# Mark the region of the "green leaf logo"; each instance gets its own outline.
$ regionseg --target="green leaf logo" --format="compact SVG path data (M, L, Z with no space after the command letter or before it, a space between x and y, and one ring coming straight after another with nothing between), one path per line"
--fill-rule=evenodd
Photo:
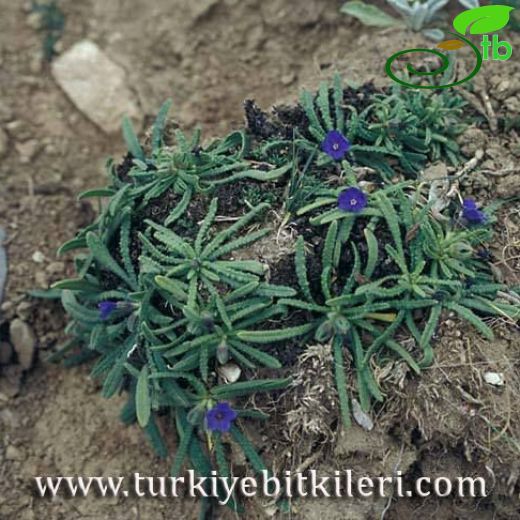
M512 7L503 5L491 5L479 7L463 12L456 17L453 22L453 26L458 33L465 34L469 30L469 34L482 34L494 32L499 30L508 25L510 13L513 9Z

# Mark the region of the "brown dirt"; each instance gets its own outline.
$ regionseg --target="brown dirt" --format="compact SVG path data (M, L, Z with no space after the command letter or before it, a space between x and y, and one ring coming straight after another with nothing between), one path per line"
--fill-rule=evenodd
M85 367L68 370L45 362L46 351L63 339L64 317L57 304L32 300L26 296L27 290L42 287L73 272L71 259L56 259L55 249L91 218L94 207L76 201L76 192L103 184L103 165L107 155L120 156L124 149L120 136L106 137L78 111L51 79L47 63L41 62L41 37L28 23L28 14L19 3L0 0L0 127L8 137L8 149L0 164L0 224L8 234L9 280L0 323L19 315L35 329L39 344L37 365L24 375L16 363L0 369L0 519L194 518L198 507L190 500L82 499L47 501L35 497L31 479L36 475L98 474L129 475L135 471L149 475L167 475L168 465L153 456L138 426L124 427L117 418L123 397L104 401ZM389 84L381 72L385 57L422 39L406 34L376 34L338 14L341 2L334 0L263 0L155 1L133 0L76 2L65 0L59 3L67 18L62 44L64 49L84 37L94 41L127 70L129 81L145 114L151 117L166 97L174 97L174 118L186 129L201 124L206 136L218 135L241 123L243 99L252 98L262 107L295 99L301 86L311 86L337 68L350 80L373 80L380 85ZM355 468L362 474L391 474L398 461L402 471L432 475L464 472L496 477L495 495L483 503L465 503L450 499L422 501L404 499L394 503L385 518L411 518L417 515L440 518L518 518L519 409L515 399L519 396L518 332L498 322L499 339L494 343L485 342L472 331L448 322L437 348L438 363L420 380L404 375L399 366L380 376L389 397L376 416L376 429L369 434L357 427L337 435L337 443L313 447L314 469ZM503 278L517 284L520 271L520 215L517 204L508 204L499 211L498 239L490 249ZM520 68L512 61L486 64L476 83L490 92L496 112L519 116ZM484 122L480 135L468 133L466 147L469 159L480 146L488 152L483 167L492 171L509 169L520 156L518 129L497 138ZM379 501L302 500L294 504L294 518L379 518L386 503ZM300 454L281 433L288 426L283 413L278 413L264 431L254 433L268 460L280 460L279 467L298 467ZM520 195L519 173L496 175L481 173L463 179L462 188L480 197ZM503 371L507 381L505 389L493 389L481 381L485 370ZM248 519L266 516L258 504L250 504ZM509 40L520 49L520 39L511 35Z

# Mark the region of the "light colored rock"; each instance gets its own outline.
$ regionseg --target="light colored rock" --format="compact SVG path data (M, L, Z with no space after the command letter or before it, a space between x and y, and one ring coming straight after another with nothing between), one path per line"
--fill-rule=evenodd
M293 72L289 72L281 77L281 81L284 86L289 86L295 82L296 78L296 74Z
M37 250L32 254L32 260L35 262L40 264L44 262L45 261L45 257L43 253L41 251Z
M8 152L8 137L4 130L0 127L0 158L2 158L6 156Z
M38 271L37 273L36 271L34 278L37 286L43 288L47 288L49 285L49 279L47 273L44 271Z
M446 178L448 175L448 171L446 166L443 162L439 162L430 166L425 169L422 175L422 180L427 181L432 181Z
M12 120L5 125L5 129L11 138L17 141L27 141L31 136L31 130L28 125L25 121L17 120Z
M34 359L37 341L35 334L29 325L25 322L18 318L11 321L9 331L10 335L10 339L17 354L19 363L24 370L30 369Z
M502 386L505 384L504 377L503 373L489 372L484 373L484 378L486 382L487 383L494 386Z
M10 106L4 101L0 100L0 122L4 122L5 123L11 121L13 117L13 112Z
M9 445L6 449L5 456L7 460L14 461L21 461L25 458L23 454L19 449L12 445Z
M6 320L10 320L12 319L14 315L15 307L14 303L11 301L4 301L0 306L0 317Z
M220 0L197 0L199 1L189 3L190 10L194 21L198 21L204 17L209 16L212 11L220 2Z
M27 25L33 29L38 30L42 28L43 24L43 17L41 12L31 12L27 17L26 19Z
M24 321L29 321L30 316L34 305L32 301L24 300L17 305L16 310L16 315Z
M30 54L29 67L31 73L36 75L41 73L43 69L43 63L44 57L42 49L37 49Z
M140 121L142 116L133 95L127 85L127 77L123 68L114 62L94 43L88 40L84 40L77 43L59 57L52 62L52 73L58 85L62 88L79 110L104 131L109 134L120 131L121 119L125 114L134 119Z
M232 363L226 363L226 364L218 367L217 370L218 374L224 379L225 383L233 383L239 380L241 373L241 369L236 364Z
M62 274L65 270L65 264L64 262L54 261L56 262L52 262L47 266L46 271L51 274Z
M20 365L10 365L2 368L2 373L0 379L0 401L8 401L19 393L21 385L22 369Z
M363 411L359 403L356 399L352 399L353 415L355 420L364 430L369 431L373 430L374 425L373 421L368 414Z
M20 162L26 164L30 163L34 159L41 149L41 145L38 141L34 139L29 140L24 142L19 142L15 144L16 150L18 151L20 158Z

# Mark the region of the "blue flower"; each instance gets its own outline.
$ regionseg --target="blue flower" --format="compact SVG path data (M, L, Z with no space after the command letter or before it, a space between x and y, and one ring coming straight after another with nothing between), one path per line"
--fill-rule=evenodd
M106 301L102 301L98 303L99 315L101 320L107 320L114 311L118 307L118 303L114 301L110 301L108 300Z
M357 213L361 212L368 204L368 199L366 194L360 189L355 187L352 187L340 193L338 200L338 207L341 211Z
M342 133L336 130L331 130L326 136L324 140L321 145L322 151L329 155L333 159L337 161L342 160L350 149L350 143L348 139L344 137Z
M219 402L214 407L207 411L206 418L208 429L211 431L227 432L230 430L232 421L236 419L237 415L227 402Z
M476 225L485 223L487 221L487 217L484 212L478 209L476 202L472 199L464 199L463 202L462 216L468 223Z

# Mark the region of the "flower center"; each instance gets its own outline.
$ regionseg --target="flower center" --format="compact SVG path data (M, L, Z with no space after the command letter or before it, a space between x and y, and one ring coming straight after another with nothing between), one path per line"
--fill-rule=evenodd
M218 412L215 414L215 418L220 421L224 419L224 414L222 412Z
M352 206L353 206L357 205L358 201L355 199L351 199L350 204Z
M332 145L333 150L338 151L339 149L339 142L338 144L337 142Z

